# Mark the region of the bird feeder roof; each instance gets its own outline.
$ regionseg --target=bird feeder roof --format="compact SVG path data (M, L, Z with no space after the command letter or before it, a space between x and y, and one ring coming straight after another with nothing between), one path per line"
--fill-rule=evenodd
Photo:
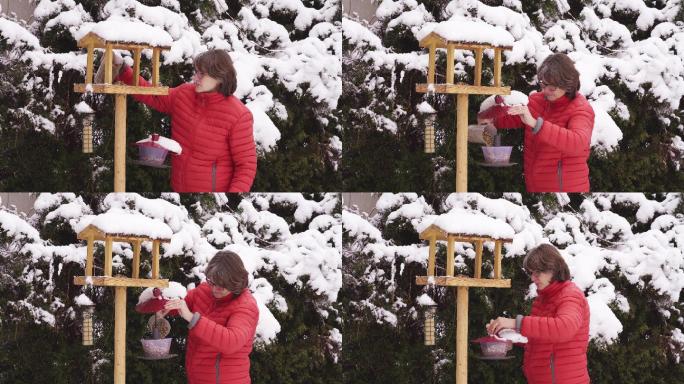
M511 226L505 222L501 220L493 218L481 213L480 214L462 210L453 210L449 212L441 215L430 215L424 218L417 228L420 233L420 239L429 239L433 236L436 236L437 240L447 240L449 236L486 240L501 240L505 242L511 242L515 232Z
M432 22L426 24L421 30L416 33L416 37L420 42L420 47L428 47L435 44L438 48L446 48L448 44L454 44L458 48L464 49L485 48L496 48L511 49L515 39L508 31L499 26L494 26L478 19L467 18L459 15L456 15L448 20L437 23Z
M78 47L86 47L92 44L95 48L104 48L106 44L121 46L127 46L141 48L160 48L168 50L173 42L173 38L164 30L158 27L152 26L139 21L130 20L117 16L113 16L107 20L96 23L85 23L74 35L78 42Z
M104 240L108 237L115 237L119 240L138 240L149 241L158 240L162 242L169 242L173 232L169 226L160 220L147 217L141 214L129 212L119 209L112 209L105 213L98 215L89 215L82 218L75 227L79 239L85 240L92 236L96 240Z

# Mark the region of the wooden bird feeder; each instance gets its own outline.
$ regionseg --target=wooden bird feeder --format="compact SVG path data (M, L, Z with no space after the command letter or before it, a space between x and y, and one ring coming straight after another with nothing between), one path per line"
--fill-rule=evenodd
M420 239L429 241L429 254L427 272L427 276L416 276L416 285L431 285L456 287L456 308L457 312L456 321L456 384L467 384L467 357L468 335L468 287L501 288L511 288L511 279L503 279L501 272L502 244L512 242L511 238L493 237L479 234L463 232L453 233L433 223L420 233ZM455 242L465 242L474 244L476 254L473 277L454 275L454 256ZM482 278L481 273L483 248L484 242L494 242L494 278ZM447 241L445 276L435 276L437 241Z
M168 95L169 88L159 85L160 54L164 50L169 50L171 46L155 46L146 44L107 40L94 32L90 32L78 40L78 47L87 49L87 61L85 83L74 84L74 91L80 93L115 94L115 127L114 180L114 192L125 192L125 164L126 142L126 95L131 94L156 95ZM119 84L113 84L112 59L114 49L129 50L133 53L133 85ZM148 49L152 50L152 70L151 87L139 86L139 76L141 68L141 52ZM94 53L96 48L104 49L104 84L93 84Z
M429 49L429 59L426 83L416 84L416 92L423 93L456 94L456 192L467 192L467 176L468 94L495 95L510 95L510 88L501 85L502 50L511 50L513 46L486 44L463 39L451 40L436 32L431 32L420 40L420 47ZM474 84L454 83L454 74L455 62L454 53L456 49L473 51L475 55ZM482 64L483 52L488 49L494 50L494 58L493 85L487 86L482 84ZM436 61L437 49L446 49L446 69L444 83L435 83ZM494 33L508 33L502 29L494 29Z
M157 287L164 288L168 287L168 279L159 279L159 254L160 244L170 242L170 238L162 237L154 238L147 236L119 231L125 233L112 233L95 224L89 224L77 234L78 239L87 241L87 256L84 276L74 276L74 285L110 286L115 288L115 327L114 350L114 384L125 384L126 330L126 303L127 287ZM112 276L112 246L113 242L124 242L132 244L134 252L132 266L132 277L118 276ZM142 242L152 242L152 278L139 278L139 272L141 248ZM102 276L93 276L94 246L95 241L104 241L104 272ZM169 234L172 231L167 227Z

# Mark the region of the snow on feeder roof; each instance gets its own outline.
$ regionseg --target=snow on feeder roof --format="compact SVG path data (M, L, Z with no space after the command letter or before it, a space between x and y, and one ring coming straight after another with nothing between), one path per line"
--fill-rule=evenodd
M89 42L94 42L96 47L103 48L106 42L125 44L136 44L143 45L147 47L157 47L169 49L173 41L172 37L163 29L149 25L139 21L135 21L123 18L119 16L113 16L106 20L96 23L85 23L79 30L74 33L74 37L78 42L78 47L87 47Z
M481 214L463 211L452 211L438 216L432 215L428 216L418 225L418 229L421 239L427 239L433 234L437 235L437 240L447 240L448 235L454 235L466 237L479 237L510 242L515 234L515 232L511 226L503 221Z
M427 23L421 30L416 33L416 37L420 42L420 46L424 47L429 46L432 42L436 42L438 47L442 48L446 48L447 43L458 43L466 45L480 45L494 47L511 48L515 40L511 34L502 27L490 25L483 21L475 19L466 18L460 15L456 15L448 20L437 23Z
M173 233L171 229L168 225L157 219L149 218L143 215L117 209L112 209L105 213L98 215L89 215L82 218L76 226L76 230L79 239L86 239L92 233L96 240L104 240L106 236L138 237L150 240L159 240L163 242L169 242Z
M136 144L153 143L162 148L166 150L177 154L181 154L182 150L180 144L176 141L156 134L152 134L147 138L137 141Z

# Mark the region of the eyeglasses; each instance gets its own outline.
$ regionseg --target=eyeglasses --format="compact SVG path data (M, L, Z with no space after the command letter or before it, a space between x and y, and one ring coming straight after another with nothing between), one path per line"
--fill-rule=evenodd
M526 274L530 277L535 276L539 276L539 274L543 273L540 271L534 271L525 268L524 270Z
M208 278L206 280L207 284L211 287L214 287L223 288L221 287Z
M547 89L552 92L553 92L559 89L560 87L546 83L545 82L540 80L539 83L540 88L543 90L543 89Z

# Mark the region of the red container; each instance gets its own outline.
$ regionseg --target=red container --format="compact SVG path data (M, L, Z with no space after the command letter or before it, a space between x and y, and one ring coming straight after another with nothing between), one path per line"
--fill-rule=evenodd
M499 118L508 114L510 107L504 103L503 97L497 95L495 98L495 104L485 110L478 113L478 119L495 119Z
M152 134L152 141L140 143L135 143L138 147L139 151L139 161L145 163L149 163L153 165L162 165L164 162L168 153L168 150L164 148L155 141L159 140L159 134Z

